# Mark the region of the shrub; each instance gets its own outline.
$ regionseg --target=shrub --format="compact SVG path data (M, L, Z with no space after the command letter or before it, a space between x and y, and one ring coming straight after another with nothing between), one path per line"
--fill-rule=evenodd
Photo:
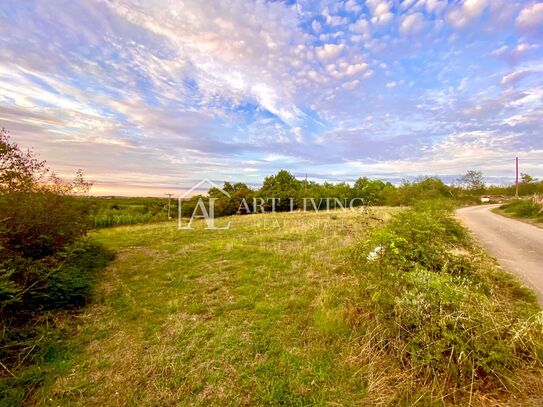
M87 224L86 209L81 200L76 198L75 193L89 190L90 184L83 179L82 173L78 171L73 181L64 181L49 173L44 162L37 161L30 151L24 152L15 144L11 143L6 132L2 130L0 137L0 163L2 170L0 178L0 316L4 323L8 317L15 321L27 313L36 313L44 309L71 307L78 304L88 284L88 280L82 267L85 261L99 261L100 255L89 259L89 253L96 255L99 250L85 241L77 242L85 233Z
M398 188L397 197L397 203L401 205L411 205L420 200L449 199L453 199L454 197L451 187L447 186L443 181L436 177L425 177L413 183L406 181Z
M48 325L40 326L40 320L48 311L66 309L71 310L85 303L93 277L92 270L105 264L111 256L100 247L84 238L88 221L86 204L75 196L91 187L79 170L73 181L65 181L50 173L43 162L36 160L30 151L23 152L16 144L12 143L3 129L0 133L0 334L0 358L5 361L3 368L9 372L9 367L20 367L29 355L40 348L33 338L38 332L48 331ZM18 360L23 349L26 355Z
M508 378L512 377L511 370L541 365L543 321L532 306L522 307L522 311L491 296L492 288L486 282L482 268L484 264L480 256L474 255L471 243L463 228L452 217L448 204L425 202L419 202L414 208L398 213L390 223L375 231L357 248L355 257L360 276L360 295L355 309L365 310L372 315L361 324L359 317L350 313L352 322L370 332L378 332L376 352L386 351L399 361L401 365L411 368L422 381L429 382L438 380L455 391L502 388L509 385Z
M29 317L45 310L70 309L83 305L87 297L89 288L93 279L92 270L104 266L111 258L111 253L87 239L82 239L58 252L55 256L49 256L38 260L17 256L6 257L0 264L0 320L6 322L9 318L12 322L16 320L24 321Z
M31 151L24 152L15 144L10 142L7 132L2 129L0 136L0 244L6 254L37 259L53 254L85 233L86 222L86 212L84 206L73 195L88 191L91 184L85 181L81 171L78 171L73 181L65 181L50 173L44 163L35 159Z
M0 243L3 248L17 255L38 259L53 254L68 244L72 243L85 233L87 224L86 210L82 203L74 197L61 195L47 190L30 192L13 192L0 195L0 216L2 220L0 224Z
M520 200L517 200L503 205L499 208L505 211L505 212L518 217L526 218L539 219L543 221L543 215L542 206L538 204L532 199L524 199Z
M36 260L19 257L9 258L0 264L0 355L5 371L13 374L2 377L0 388L0 404L7 401L9 405L20 405L32 390L39 386L47 371L46 362L52 352L62 351L65 336L71 332L67 328L71 312L85 304L90 297L90 291L97 274L97 270L105 265L113 255L88 239L83 239L57 253L57 255ZM58 312L62 310L69 312Z
M19 148L17 144L11 142L7 131L3 127L0 131L0 193L4 193L14 191L30 191L36 184L48 171L44 161L40 161L35 158L30 150L24 151Z

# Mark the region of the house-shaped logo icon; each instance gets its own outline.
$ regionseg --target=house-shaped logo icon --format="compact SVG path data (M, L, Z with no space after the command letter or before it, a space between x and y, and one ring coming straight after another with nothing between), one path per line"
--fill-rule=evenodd
M219 228L214 225L214 202L220 198L212 197L208 198L208 207L207 209L203 198L199 197L193 212L187 225L182 225L182 204L184 200L192 199L195 191L200 190L202 186L206 185L217 190L227 198L231 197L229 193L212 181L206 178L195 184L188 190L178 196L178 229L184 230L188 229L192 229L192 225L194 218L201 218L205 219L207 225L207 229L228 229L230 225L230 222L224 227Z

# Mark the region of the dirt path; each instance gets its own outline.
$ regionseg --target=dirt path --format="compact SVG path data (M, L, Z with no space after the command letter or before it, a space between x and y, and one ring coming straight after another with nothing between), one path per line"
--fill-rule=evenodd
M462 208L457 211L458 216L478 240L499 262L501 266L518 276L524 283L536 292L539 302L543 307L543 230L535 226L519 221L501 216L490 211L499 205L487 205Z

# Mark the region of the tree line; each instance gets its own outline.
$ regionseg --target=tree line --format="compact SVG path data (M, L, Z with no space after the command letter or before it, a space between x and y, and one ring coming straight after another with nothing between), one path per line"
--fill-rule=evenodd
M221 188L214 187L209 189L207 195L198 195L186 200L182 205L182 216L189 216L193 213L196 203L200 199L217 198L215 202L215 216L223 216L270 211L310 210L321 204L320 210L330 203L336 207L347 206L351 201L355 205L384 206L408 206L419 200L446 199L455 201L460 204L478 203L482 194L511 196L515 194L515 185L497 186L487 186L481 171L469 170L452 185L447 184L437 176L425 176L412 181L404 180L398 186L386 181L364 177L358 178L352 185L346 182L334 183L326 182L320 183L297 178L287 170L280 170L277 174L265 177L261 188L252 188L241 182L224 182ZM543 191L543 183L527 174L522 174L521 194L526 195Z

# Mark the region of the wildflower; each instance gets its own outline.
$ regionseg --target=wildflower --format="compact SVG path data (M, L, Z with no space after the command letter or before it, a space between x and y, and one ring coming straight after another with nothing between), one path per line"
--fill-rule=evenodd
M372 262L378 259L381 253L384 249L385 248L381 245L379 245L370 252L367 257L367 260Z

